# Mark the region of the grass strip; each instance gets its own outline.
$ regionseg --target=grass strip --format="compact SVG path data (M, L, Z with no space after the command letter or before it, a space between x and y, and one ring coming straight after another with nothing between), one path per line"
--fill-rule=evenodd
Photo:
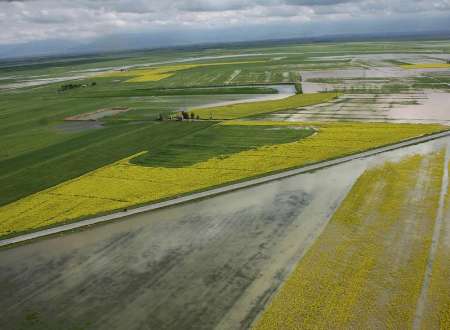
M191 110L195 115L199 115L201 119L217 119L221 120L234 119L278 111L296 108L327 102L333 100L340 95L337 93L315 93L311 94L297 94L283 99L277 100L263 101L247 103L243 103L207 108L195 108Z

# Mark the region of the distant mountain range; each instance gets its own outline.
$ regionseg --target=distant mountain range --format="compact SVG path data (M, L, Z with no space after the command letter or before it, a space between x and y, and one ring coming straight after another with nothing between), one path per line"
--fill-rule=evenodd
M217 43L216 36L205 34L202 39L205 42L185 41L188 40L199 40L199 35L192 36L180 35L173 35L170 39L141 33L137 34L127 34L113 35L101 37L89 42L77 42L57 39L24 43L12 45L0 45L0 60L5 61L23 59L29 59L33 57L40 57L92 55L102 53L119 53L129 51L157 49L178 48L190 48L194 49L230 45L240 46L245 45L257 45L267 43L297 43L320 42L347 41L364 41L387 40L412 39L450 39L450 31L428 31L413 33L409 32L384 34L350 34L328 35L306 38L267 39L257 40L243 40Z

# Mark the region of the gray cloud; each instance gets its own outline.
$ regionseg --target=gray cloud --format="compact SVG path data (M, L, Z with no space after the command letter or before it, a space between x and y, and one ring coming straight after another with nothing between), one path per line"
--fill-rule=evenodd
M450 29L450 0L171 0L36 0L20 1L0 0L0 45L14 44L59 39L77 42L86 42L113 35L141 34L154 36L153 40L175 40L177 35L183 35L185 42L201 42L204 34L204 41L225 41L242 39L244 33L246 38L309 36L330 33L366 32L384 30L387 26L394 32L408 29ZM188 34L189 30L197 33Z
M359 1L351 0L321 0L317 1L313 0L286 0L281 2L292 5L311 6L327 6L334 5L342 3L356 2L360 2Z

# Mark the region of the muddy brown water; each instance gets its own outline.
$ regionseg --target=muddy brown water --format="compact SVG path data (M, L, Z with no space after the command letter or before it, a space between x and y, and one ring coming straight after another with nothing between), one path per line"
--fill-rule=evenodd
M367 168L391 160L396 161L408 155L419 153L425 154L439 149L450 140L446 138L350 162L311 173L298 175L293 177L195 202L129 217L119 221L6 249L0 250L0 323L10 329L206 329L231 329L248 328L292 268L318 236L359 175Z

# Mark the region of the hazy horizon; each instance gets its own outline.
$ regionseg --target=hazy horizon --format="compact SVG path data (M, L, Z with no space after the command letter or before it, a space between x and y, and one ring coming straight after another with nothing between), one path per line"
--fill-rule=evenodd
M44 0L10 1L0 1L0 28L7 33L0 34L0 57L24 57L42 54L74 54L83 52L116 51L144 48L154 48L207 43L217 43L290 38L311 38L329 35L369 34L392 35L403 33L419 33L450 30L450 0L425 1L325 0L318 1L306 0L232 0L220 1L196 0L192 1L178 0L167 2L119 0L96 0L66 1Z

